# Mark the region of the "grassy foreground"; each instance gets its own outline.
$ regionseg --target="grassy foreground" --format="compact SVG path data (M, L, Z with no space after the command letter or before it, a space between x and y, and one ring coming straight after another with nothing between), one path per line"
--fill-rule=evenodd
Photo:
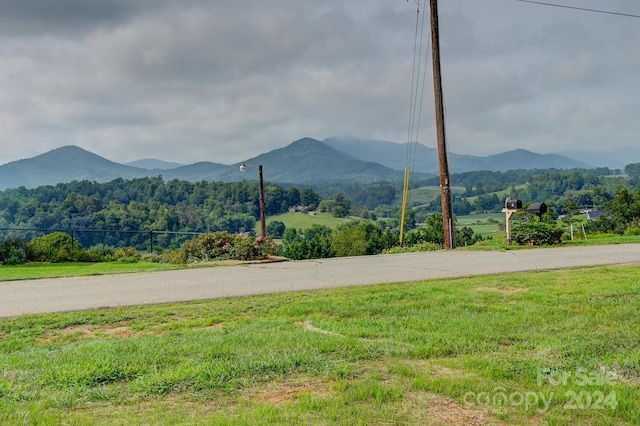
M620 266L429 281L166 305L18 317L0 320L0 424L229 424L340 424L359 425L417 424L421 425L474 424L632 425L640 423L640 266Z
M91 263L87 262L53 263L46 263L34 262L20 265L0 265L0 281L45 278L71 276L79 276L100 275L133 272L144 272L184 268L187 265L166 264L151 262L134 262L130 263L122 262L101 262Z

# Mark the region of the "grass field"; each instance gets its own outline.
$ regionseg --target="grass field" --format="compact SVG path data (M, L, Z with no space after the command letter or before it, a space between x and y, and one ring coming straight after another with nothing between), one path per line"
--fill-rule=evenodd
M218 425L291 424L415 425L471 424L632 425L640 423L640 310L640 266L634 265L464 278L163 305L0 319L0 424L135 424L214 424Z
M271 216L267 218L266 222L270 223L271 221L278 220L283 222L287 228L306 229L315 224L327 226L331 228L335 228L339 225L348 222L356 218L339 218L333 217L330 213L322 212L314 212L311 214L296 212L298 213L287 213ZM256 229L260 229L260 223L256 222Z
M424 205L428 204L442 194L439 186L428 186L424 187L413 189L409 191L409 197L411 205ZM452 187L452 194L463 194L465 191L465 187Z
M19 265L0 265L0 281L43 278L50 277L75 276L99 275L131 272L139 272L163 270L176 269L186 267L185 265L166 264L147 262L122 263L118 262L113 262L79 263L30 263Z
M483 214L478 214L459 216L455 216L457 227L470 227L475 233L485 237L490 236L504 236L505 232L498 229L499 224L505 225L505 217L504 213L487 213Z

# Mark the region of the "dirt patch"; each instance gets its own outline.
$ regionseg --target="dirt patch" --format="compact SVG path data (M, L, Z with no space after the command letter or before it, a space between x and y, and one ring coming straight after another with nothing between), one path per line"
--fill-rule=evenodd
M92 330L89 325L83 325L66 327L57 331L64 336L70 335L78 335L86 337L92 337L96 335Z
M326 396L330 394L325 383L316 383L318 382L304 383L295 382L293 383L279 383L267 385L257 393L253 395L252 400L266 402L273 404L279 404L298 399L302 395L308 394L316 396Z
M108 325L82 324L49 331L42 337L37 342L43 344L59 341L80 340L98 338L108 336L123 339L130 338L142 335L151 335L162 336L166 331L160 325L147 330L137 331L127 326L122 325L114 326L117 324ZM223 323L217 323L204 327L194 327L190 330L219 330L223 328Z
M460 378L472 375L465 370L452 368L441 365L435 364L432 362L421 360L406 360L401 363L410 368L416 371L429 374L440 377Z
M528 289L524 288L518 288L514 287L508 288L504 288L482 287L478 287L474 289L478 291L489 292L494 292L502 294L510 294L521 293L529 291Z
M104 330L105 334L109 335L110 336L114 336L120 338L128 338L133 336L137 334L128 327L115 327L117 328L106 329Z
M67 340L71 339L75 340L80 339L87 339L95 337L95 333L92 329L90 325L82 324L84 325L79 325L66 327L61 329L53 330L49 332L44 336L38 339L38 343L43 344L50 343L54 341L61 340Z
M219 322L206 327L203 329L212 330L217 330L222 329L224 324L221 322Z
M498 420L485 411L472 407L463 406L456 403L453 399L436 394L424 392L413 392L405 395L405 404L404 408L405 412L410 413L412 423L434 426L447 425L469 425L473 426L496 425L504 425L506 424Z

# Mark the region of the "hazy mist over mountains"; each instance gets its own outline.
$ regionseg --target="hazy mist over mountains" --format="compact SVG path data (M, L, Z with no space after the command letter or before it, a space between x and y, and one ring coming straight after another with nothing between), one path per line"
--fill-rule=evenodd
M300 139L282 148L270 151L246 160L249 165L263 164L265 181L304 185L347 181L363 183L382 181L402 180L407 156L407 144L354 138L331 137L321 141L310 138ZM161 176L166 180L177 179L191 181L236 181L257 179L257 174L249 169L243 174L239 169L240 163L229 165L205 161L187 165L149 158L123 164L111 161L76 146L65 146L31 158L11 162L0 166L0 190L23 186L28 188L80 180L106 182L118 178L129 179L148 176ZM452 173L480 170L502 171L516 169L560 169L589 168L593 166L564 156L552 154L539 154L524 150L515 150L490 156L482 157L449 153L449 161ZM414 176L425 177L438 174L437 150L421 144L415 144Z

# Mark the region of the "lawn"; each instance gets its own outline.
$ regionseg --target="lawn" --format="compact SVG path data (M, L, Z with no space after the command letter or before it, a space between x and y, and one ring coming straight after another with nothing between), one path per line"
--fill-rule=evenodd
M488 237L505 238L505 230L499 231L499 225L505 225L505 213L485 213L483 214L476 214L455 216L456 224L459 227L468 227L472 229L474 233L478 234L484 237Z
M441 195L441 190L439 186L426 186L424 187L416 188L409 191L409 197L411 205L426 205ZM451 187L452 194L464 194L466 188L462 187Z
M174 269L185 267L185 265L168 264L148 262L137 262L129 263L128 262L117 262L73 263L28 263L20 265L0 265L0 281L69 276L77 276L98 275L131 272L137 272L152 271Z
M357 219L353 217L343 218L337 218L329 213L323 212L312 212L311 214L298 212L296 213L286 213L267 217L266 223L276 220L283 222L287 228L306 229L310 228L313 224L323 225L334 229L339 225ZM260 223L256 222L256 229L260 229Z
M414 424L418 425L475 424L631 425L640 423L640 310L640 265L631 265L451 279L163 305L17 317L0 320L0 424L214 424L218 425L289 424Z

